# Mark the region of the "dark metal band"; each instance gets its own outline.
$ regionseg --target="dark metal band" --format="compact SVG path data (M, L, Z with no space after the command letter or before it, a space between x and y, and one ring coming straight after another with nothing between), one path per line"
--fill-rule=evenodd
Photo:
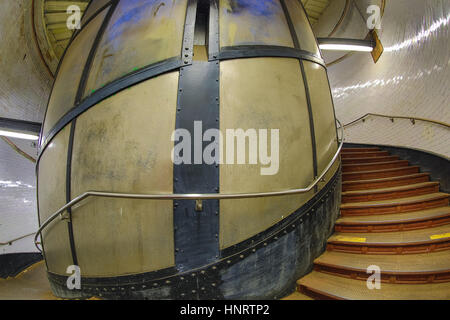
M188 6L183 44L183 64L190 64L180 68L178 87L178 95L176 117L176 129L187 130L193 138L201 134L200 141L195 140L190 144L191 163L173 164L173 193L219 193L219 167L214 164L208 165L203 162L203 151L209 143L203 142L203 133L209 129L219 129L219 61L192 61L192 56L194 41L194 29L196 21L196 15L197 1L190 0ZM216 261L219 256L219 200L206 200L198 203L194 200L174 200L173 209L175 256L176 267L179 272L196 268ZM201 159L197 159L195 152L196 148L201 150ZM194 126L197 121L201 122L201 129Z
M74 119L71 124L70 131L69 139L67 156L66 175L66 202L71 202L71 180L73 147L74 138L76 123L76 119ZM73 234L72 213L72 208L67 208L68 215L68 219L67 225L68 229L69 241L73 262L74 265L78 265L78 261L76 251L75 243Z
M279 57L294 58L304 60L306 60L325 66L324 61L320 58L307 51L302 50L295 48L286 47L280 46L258 45L242 45L244 46L223 47L220 52L218 56L218 60L223 60L244 58L265 57Z
M219 144L219 141L203 142L203 134L210 129L219 129L219 61L194 61L192 65L180 69L178 104L176 116L176 129L183 129L188 131L194 141L190 144L191 163L174 164L173 168L174 184L173 190L175 194L182 193L219 193L219 168L217 164L205 164L203 157L203 150L211 143ZM194 200L174 200L174 229L176 254L175 254L177 269L181 271L192 269L215 261L219 256L219 200L203 200L200 205ZM201 159L197 159L195 152L196 148L201 151ZM194 127L197 121L201 122L201 127Z
M301 71L307 103L309 118L310 129L312 148L313 166L314 178L318 177L318 172L317 149L316 144L314 123L312 107L308 82L304 66L304 63L302 59L299 59L299 63ZM300 44L298 40L298 37L296 32L291 18L287 8L284 0L280 0L289 28L294 45L297 50L301 50ZM315 187L315 191L317 191L317 187Z

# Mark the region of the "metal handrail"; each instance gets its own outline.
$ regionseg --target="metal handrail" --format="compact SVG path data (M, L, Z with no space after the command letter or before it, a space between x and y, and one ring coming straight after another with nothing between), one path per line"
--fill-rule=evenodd
M397 118L398 119L405 119L421 121L428 122L443 126L450 128L450 124L443 122L435 120L417 117L407 116L397 116L387 115L372 113L368 113L363 116L355 120L348 123L343 126L344 128L351 125L355 124L357 122L361 121L369 116L375 116L388 118L393 119Z
M25 238L35 234L34 231L33 233L27 234L16 238L5 242L0 242L0 246L9 245L13 244L12 243Z
M331 168L337 159L343 146L344 140L344 127L339 120L336 119L340 127L341 137L337 151L327 166L323 171L321 175L314 179L308 187L300 189L295 189L258 193L219 194L138 194L118 193L108 192L88 191L75 198L51 215L39 228L35 235L34 239L35 245L40 252L41 250L38 245L39 243L37 240L43 229L48 226L51 222L65 211L85 199L92 196L96 197L115 198L140 199L153 200L206 200L233 199L256 198L281 196L306 193L312 190L319 182L323 181L324 176Z

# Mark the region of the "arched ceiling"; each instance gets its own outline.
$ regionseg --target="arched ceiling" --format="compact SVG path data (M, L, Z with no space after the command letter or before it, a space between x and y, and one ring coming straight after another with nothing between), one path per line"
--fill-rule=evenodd
M65 1L61 0L44 0L44 5L43 12L46 38L48 42L48 46L52 49L57 59L59 60L68 44L73 32L66 27L67 15L66 9L71 5L78 5L83 14L90 0ZM312 25L316 23L324 11L329 5L331 0L301 0L304 6Z
M57 0L46 0L44 3L44 9L43 11L47 37L51 47L58 59L61 57L71 38L73 31L68 29L66 23L68 15L67 14L67 8L71 5L77 5L81 9L81 13L83 14L90 0L67 1Z
M332 0L301 0L304 6L309 19L312 25L314 25L318 20L324 11L329 5L331 1Z

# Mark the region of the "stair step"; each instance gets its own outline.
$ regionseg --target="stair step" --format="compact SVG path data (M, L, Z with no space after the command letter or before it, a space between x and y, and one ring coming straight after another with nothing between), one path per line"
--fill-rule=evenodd
M450 300L450 282L427 284L401 284L381 283L380 289L369 289L364 281L350 279L314 271L297 281L297 287L299 291L311 297L320 299L359 300Z
M408 231L393 232L385 233L336 233L329 238L327 245L327 250L331 251L360 254L407 254L432 252L446 250L450 250L450 224L431 228Z
M350 181L361 180L377 179L402 176L414 174L419 173L420 168L417 166L409 166L405 167L395 168L390 169L376 170L356 172L342 172L342 178L344 182Z
M354 215L390 214L397 213L411 212L424 209L440 207L449 205L449 199L450 195L446 193L439 193L434 193L405 198L385 200L363 202L347 203L341 204L341 216Z
M430 173L417 173L408 175L392 177L377 179L371 179L348 181L343 181L342 186L342 192L364 190L384 188L400 186L420 183L430 181Z
M390 214L363 216L354 216L342 217L337 220L335 226L335 231L340 232L350 233L353 232L361 233L368 232L390 232L406 230L415 230L450 224L450 206L442 207L405 213Z
M341 158L344 159L354 158L369 157L376 157L389 156L389 153L386 151L375 151L373 152L347 152L341 153Z
M365 164L369 163L388 162L393 161L400 160L399 156L381 156L383 157L379 157L365 158L366 157L358 158L352 158L342 159L342 163L343 165L352 164Z
M426 194L439 192L439 182L424 182L422 183L405 185L403 186L375 189L366 190L348 191L342 193L342 201L343 203L372 201L394 199L409 197L413 196Z
M380 148L378 147L371 147L369 148L342 148L342 152L344 153L359 152L373 152L380 151Z
M328 251L323 254L314 261L314 270L320 272L329 273L340 276L355 279L366 281L368 277L367 268L374 265L380 268L380 278L381 282L396 283L427 283L450 282L450 250L446 251L407 255L358 255L347 253Z
M297 291L295 291L295 292L288 296L281 299L282 300L313 300L312 298Z
M381 170L396 168L400 168L407 167L410 163L406 160L395 160L397 161L383 162L376 163L358 164L347 164L342 166L342 172L344 173L355 172L361 172Z

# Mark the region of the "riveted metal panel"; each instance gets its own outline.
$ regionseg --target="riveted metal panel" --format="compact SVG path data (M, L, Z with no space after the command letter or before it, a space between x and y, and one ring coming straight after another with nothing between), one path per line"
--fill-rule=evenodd
M220 46L223 47L239 45L276 45L280 46L293 47L293 43L289 32L289 28L280 3L278 0L220 0L219 14L220 28Z
M70 125L68 125L55 137L42 156L39 165L38 170L39 174L38 185L39 216L41 225L51 214L66 204L66 178L67 150L69 141L70 129ZM68 232L67 223L58 218L45 229L42 234L42 238L45 245L44 252L48 269L51 272L62 275L66 273L67 267L73 264Z
M312 149L308 110L302 77L297 59L283 58L253 58L251 59L233 60L221 62L220 91L233 93L221 95L220 126L222 133L229 129L279 129L279 172L274 175L261 175L261 165L220 165L220 188L222 193L241 192L261 192L302 187L307 186L313 179ZM220 245L222 249L243 241L268 228L291 214L313 196L312 192L308 194L271 198L235 200L221 200L220 205L221 210L220 223Z
M337 150L336 135L336 123L334 115L334 111L326 71L322 66L308 61L304 61L305 74L308 80L308 84L310 95L315 132L316 147L318 166L318 172L321 173L332 159Z
M203 157L203 149L212 142L202 142L203 134L207 129L219 129L219 62L194 60L192 65L181 68L179 86L178 105L176 121L176 129L186 129L190 134L192 139L191 148L191 164L174 165L174 193L219 193L219 169L217 164L205 164ZM174 205L174 212L176 259L177 268L181 271L188 270L208 264L216 260L219 254L219 200L202 201L203 209L197 212L195 200L175 200ZM197 159L194 154L195 143L201 144L201 159ZM201 128L198 133L193 128L196 121L201 122ZM207 58L204 51L203 59ZM201 162L196 164L197 160Z
M111 299L259 299L276 299L290 294L295 286L295 282L310 271L314 261L325 249L326 241L333 231L335 221L339 213L340 199L340 176L337 172L326 186L305 204L284 220L245 242L222 252L222 259L206 266L180 273L172 268L147 273L115 277L106 277L96 278L82 277L80 291L69 291L66 285L67 277L48 273L53 292L62 297L89 297L93 295Z
M175 116L178 79L178 72L172 72L146 81L129 89L121 92L103 101L80 116L77 120L74 141L72 167L72 199L87 190L110 190L114 192L153 193L170 193L173 189L173 167L171 159L172 146L170 142L171 135L175 127ZM97 276L122 275L163 269L174 265L173 222L173 214L172 201L160 201L120 199L92 199L73 208L73 228L78 260L83 276Z
M44 124L43 135L47 136L49 132L62 116L72 108L74 107L78 87L88 55L98 32L105 17L107 10L106 10L94 18L92 22L83 30L71 44L67 51L61 64L55 82L49 102Z
M84 96L88 96L94 91L119 78L154 63L173 57L181 55L183 33L186 15L187 1L180 1L164 3L156 1L120 1L103 36L96 53L87 82Z

